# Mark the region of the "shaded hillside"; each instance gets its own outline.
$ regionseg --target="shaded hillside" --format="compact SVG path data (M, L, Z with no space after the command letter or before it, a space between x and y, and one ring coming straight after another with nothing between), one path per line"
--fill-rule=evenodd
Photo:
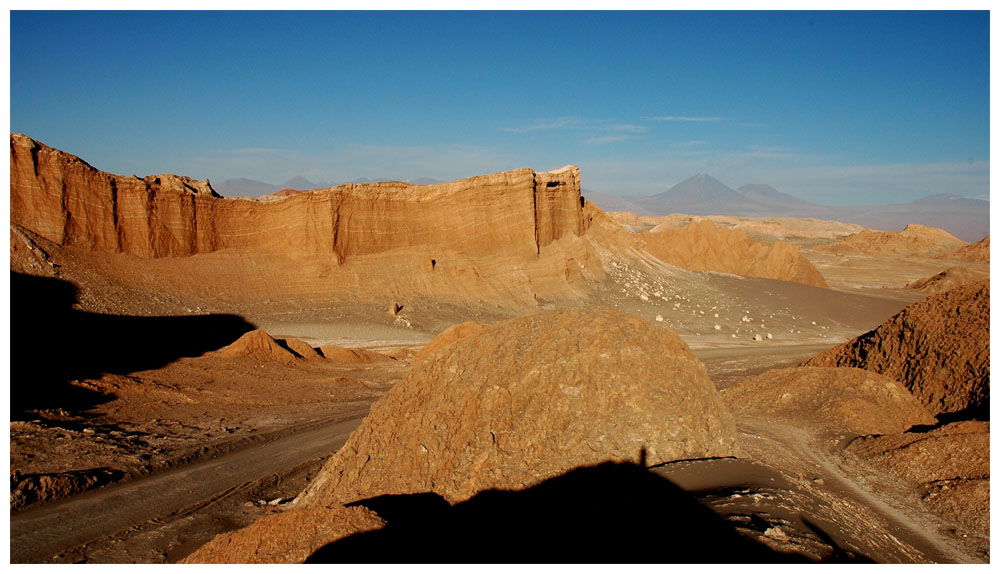
M26 412L39 409L63 408L70 409L87 407L104 399L100 394L77 381L107 373L122 374L161 367L181 357L192 357L224 347L254 326L241 318L231 315L170 316L151 317L108 315L79 311L73 308L76 298L76 289L72 284L53 278L37 277L11 272L11 328L19 335L11 341L11 418L19 417Z

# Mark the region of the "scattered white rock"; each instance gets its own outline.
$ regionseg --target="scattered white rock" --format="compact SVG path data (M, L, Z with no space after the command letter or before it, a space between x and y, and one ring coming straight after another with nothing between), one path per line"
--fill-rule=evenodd
M758 342L763 341L763 340L762 336L758 333L754 335L753 340Z
M717 324L716 324L713 326L714 330L718 331L721 330L721 325Z
M656 314L655 320L658 322L663 322L664 320L663 316L659 314L657 316Z
M768 332L767 332L765 336L767 340L768 339L773 339L773 337L772 333Z

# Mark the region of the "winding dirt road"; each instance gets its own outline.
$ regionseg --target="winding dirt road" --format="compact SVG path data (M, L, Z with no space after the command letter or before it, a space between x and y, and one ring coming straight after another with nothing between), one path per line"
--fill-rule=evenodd
M336 451L360 423L367 412L367 408L340 417L297 427L279 433L271 440L140 479L110 486L60 502L12 515L10 521L10 563L31 563L44 562L65 551L103 537L127 530L151 520L162 520L191 513L248 484Z

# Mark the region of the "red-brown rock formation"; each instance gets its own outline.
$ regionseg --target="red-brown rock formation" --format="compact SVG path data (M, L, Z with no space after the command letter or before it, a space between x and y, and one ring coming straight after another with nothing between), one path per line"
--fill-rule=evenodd
M980 415L988 415L989 395L989 281L981 281L932 296L911 305L876 328L844 344L821 353L803 364L811 366L844 366L857 367L882 374L901 382L935 415L970 410Z
M677 459L732 455L735 426L701 363L674 331L614 309L539 312L511 319L454 342L448 352L431 355L373 406L371 412L298 500L307 505L341 504L381 494L435 492L454 504L488 488L522 489L577 467L608 461L641 461L651 465Z
M682 268L705 271L712 271L797 282L820 287L827 287L825 280L816 268L800 254L795 246L787 242L763 243L751 239L741 230L720 228L712 221L706 219L693 221L682 229L676 229L665 223L641 235L645 242L645 249L660 260Z
M843 254L862 253L881 254L919 255L928 256L950 252L966 245L964 241L941 229L917 224L909 224L900 232L881 231L866 229L830 244L813 247L815 251Z
M812 368L800 367L772 370L722 391L723 400L733 413L789 419L794 422L807 421L816 426L837 432L864 434L902 432L915 425L934 423L935 419L903 385L893 379L867 371L851 368Z
M232 248L288 252L291 245L301 255L332 253L342 262L358 256L399 250L457 245L463 255L473 257L496 255L499 246L510 254L537 254L541 248L566 235L580 235L584 232L579 189L579 169L571 165L547 174L525 169L470 178L447 184L415 186L397 182L347 185L282 197L224 199L215 194L208 182L164 174L141 179L103 173L75 156L56 150L20 134L11 134L11 221L55 243L106 252L123 252L142 257L180 257Z

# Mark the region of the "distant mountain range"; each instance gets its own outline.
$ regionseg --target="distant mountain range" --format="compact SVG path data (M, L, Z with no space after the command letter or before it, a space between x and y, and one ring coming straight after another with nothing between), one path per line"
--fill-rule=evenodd
M314 183L302 176L296 176L279 185L243 178L230 179L217 183L212 182L212 186L222 197L257 197L276 193L284 189L303 190L309 190L330 187L337 184L330 184L326 182ZM427 185L444 182L431 178L424 177L405 182L416 185ZM388 178L360 178L345 183L370 183L392 181L399 181Z
M631 211L641 215L667 215L673 213L696 215L724 215L750 217L803 217L825 219L857 224L874 229L897 231L912 223L941 228L966 241L977 241L989 234L989 202L950 194L939 194L902 204L847 206L829 206L811 203L779 191L768 185L752 184L733 189L705 173L700 173L661 193L649 196L622 197L586 191L582 195L606 211Z

